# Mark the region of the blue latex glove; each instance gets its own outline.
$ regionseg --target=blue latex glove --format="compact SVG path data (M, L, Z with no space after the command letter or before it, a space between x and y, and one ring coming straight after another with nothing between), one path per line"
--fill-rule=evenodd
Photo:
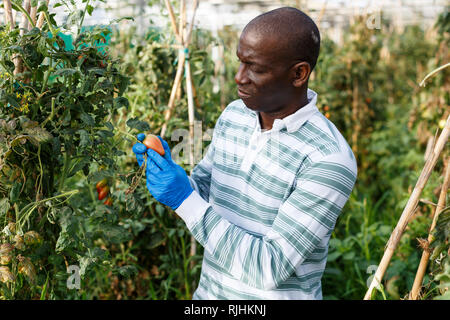
M158 137L162 143L165 152L164 156L159 155L157 152L151 149L147 149L146 146L141 143L137 143L133 146L133 150L136 154L136 157L140 166L141 166L144 161L144 154L147 153L147 163L146 172L147 188L154 198L160 202L170 207L174 210L180 206L181 204L193 191L187 175L184 169L173 161L171 157L171 152L167 143L159 135ZM144 141L145 135L141 134L137 136L139 141Z
M144 154L146 153L147 149L147 147L143 144L139 142L142 142L145 138L145 134L141 133L137 135L138 142L133 145L132 149L136 156L137 161L140 167L142 165L144 161Z

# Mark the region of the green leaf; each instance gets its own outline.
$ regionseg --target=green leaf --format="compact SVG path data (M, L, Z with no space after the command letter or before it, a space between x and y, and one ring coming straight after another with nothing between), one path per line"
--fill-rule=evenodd
M112 171L108 170L104 170L100 171L92 172L88 177L88 179L89 183L94 184L95 184L105 178L107 178L114 177L114 173Z
M110 131L104 130L100 130L96 132L99 136L105 139L110 137L114 137L114 133Z
M155 233L151 235L150 240L147 246L147 249L152 249L157 247L161 245L165 240L163 233L158 231L158 232Z
M6 99L10 104L12 106L16 108L20 108L20 106L16 99L13 95L9 94L7 96L6 94Z
M343 255L343 259L346 260L352 260L355 256L355 252L353 251L349 251L351 252L348 252Z
M333 252L329 254L328 253L327 261L330 262L334 261L341 256L341 252L336 251L334 252Z
M93 249L88 251L87 255L80 258L80 275L83 276L85 275L89 268L104 261L107 257L107 252L104 250L97 247Z
M0 217L4 215L6 215L10 208L10 204L9 203L8 198L4 198L0 200Z
M127 266L123 266L116 269L114 273L118 273L124 277L127 278L129 278L137 274L138 272L138 270L135 266L131 265L125 265Z
M90 163L91 162L91 158L90 156L79 159L77 159L78 161L72 168L68 175L69 178L85 167L85 165Z
M74 237L68 233L62 231L59 236L57 242L56 241L55 251L59 253L65 251L66 251L75 246L76 242Z
M126 124L128 127L136 129L141 132L148 131L150 131L150 126L147 122L138 120L138 118L132 118L127 121Z
M82 129L80 130L78 130L78 132L80 135L80 145L81 147L85 147L91 145L92 143L92 139L91 139L89 134L86 130Z
M10 191L10 199L11 203L15 203L18 200L22 186L22 184L18 182L14 182L14 183Z
M59 69L52 75L57 76L70 76L80 72L76 69L70 68L61 68L63 69Z
M116 107L117 108L123 107L128 108L129 106L129 102L127 98L123 97L118 97L114 99L114 104Z
M114 131L115 129L112 123L108 121L108 122L105 123L105 125L109 130L110 131Z
M83 111L80 115L80 118L83 123L90 127L94 127L95 126L95 122L92 116L84 112Z
M87 5L86 8L87 11L90 16L91 16L94 9L94 7L90 5Z
M131 233L120 226L110 225L102 225L100 231L103 233L104 239L112 243L118 244L131 239Z

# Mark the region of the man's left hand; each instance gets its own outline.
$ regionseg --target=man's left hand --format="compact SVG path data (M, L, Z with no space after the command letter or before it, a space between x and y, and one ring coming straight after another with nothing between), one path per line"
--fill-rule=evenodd
M189 179L184 169L172 160L169 145L159 135L158 137L162 143L165 152L164 156L162 156L152 149L147 149L147 156L146 179L147 188L154 198L160 202L170 207L174 210L179 207L184 200L193 192ZM132 149L135 151L136 147Z

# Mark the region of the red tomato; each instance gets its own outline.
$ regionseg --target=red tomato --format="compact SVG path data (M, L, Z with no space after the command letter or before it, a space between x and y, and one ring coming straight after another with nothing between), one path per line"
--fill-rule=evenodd
M96 188L99 189L104 187L107 183L107 179L105 178L103 179L96 184Z
M109 186L104 186L106 187L103 187L100 191L98 195L98 200L102 200L106 197L109 192Z
M110 206L112 206L112 199L113 198L109 197L105 200L104 204Z
M146 136L146 137L142 143L148 148L154 150L162 156L164 156L165 152L161 142L159 138L157 136L150 134Z

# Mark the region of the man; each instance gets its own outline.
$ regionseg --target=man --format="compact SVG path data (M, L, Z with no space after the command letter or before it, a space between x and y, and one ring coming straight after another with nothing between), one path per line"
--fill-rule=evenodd
M194 294L193 299L322 299L321 279L326 263L329 240L337 218L352 191L356 178L356 160L348 144L333 124L319 112L316 106L317 94L308 88L308 80L317 60L320 44L320 33L313 21L301 11L293 8L280 8L256 17L243 30L237 50L237 55L241 62L235 78L240 99L229 104L216 123L211 144L205 156L188 177L183 169L172 161L168 144L161 139L165 150L163 157L149 148L146 173L148 190L157 200L171 207L184 221L196 239L205 249L199 286ZM147 148L138 142L133 148L140 166Z

